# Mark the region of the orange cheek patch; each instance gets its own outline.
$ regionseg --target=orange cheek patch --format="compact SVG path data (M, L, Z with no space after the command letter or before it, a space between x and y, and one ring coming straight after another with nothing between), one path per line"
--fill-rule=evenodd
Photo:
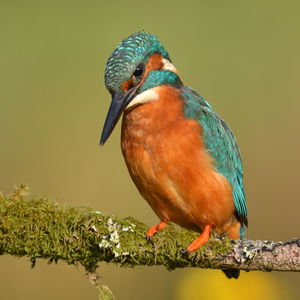
M132 86L133 84L132 79L129 80L122 83L122 90L123 92L127 92Z
M146 66L146 75L152 70L160 70L163 66L163 60L162 55L158 53L154 53L151 57L150 55L148 62Z

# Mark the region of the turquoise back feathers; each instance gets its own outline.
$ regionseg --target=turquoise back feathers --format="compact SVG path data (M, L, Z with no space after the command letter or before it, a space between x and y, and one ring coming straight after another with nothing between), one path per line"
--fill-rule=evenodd
M230 129L222 119L217 115L209 104L203 98L190 88L184 87L182 90L182 94L185 100L185 107L184 111L187 118L191 118L197 120L200 124L203 130L203 134L204 142L208 152L214 160L216 170L220 173L224 175L231 184L237 218L242 224L247 226L247 211L246 202L243 185L243 170L240 153L235 138ZM241 238L244 234L244 229L242 225L241 230Z

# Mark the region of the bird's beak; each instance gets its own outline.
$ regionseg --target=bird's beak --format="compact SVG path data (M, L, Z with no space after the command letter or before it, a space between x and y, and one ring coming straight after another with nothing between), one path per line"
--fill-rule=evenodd
M135 97L135 94L138 87L134 87L126 92L126 93L121 95L117 93L113 93L112 96L112 101L109 108L108 114L107 114L100 141L100 145L104 145L104 144L109 137L114 128L118 121L122 113L131 100Z

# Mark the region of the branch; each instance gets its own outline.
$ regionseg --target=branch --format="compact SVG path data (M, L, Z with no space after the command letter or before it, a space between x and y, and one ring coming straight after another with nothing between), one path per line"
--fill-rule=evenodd
M144 266L162 265L171 270L176 268L191 267L221 269L259 270L266 271L300 271L300 239L295 239L284 242L241 240L233 241L223 237L214 237L196 252L188 255L183 251L197 237L196 233L185 230L180 230L174 226L169 225L155 236L153 244L147 241L145 235L147 229L145 225L131 217L121 218L106 215L85 207L77 208L62 207L50 200L43 198L25 198L23 189L17 189L15 193L7 197L0 196L0 254L6 254L30 257L33 266L37 258L42 258L52 262L63 260L70 264L82 264L89 272L94 272L99 262L104 261L126 266L146 265Z

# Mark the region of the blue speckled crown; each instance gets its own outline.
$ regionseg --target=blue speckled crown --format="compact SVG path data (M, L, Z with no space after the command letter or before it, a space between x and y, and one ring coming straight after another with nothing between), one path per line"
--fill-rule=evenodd
M164 58L170 59L168 54L158 39L155 35L141 31L131 35L120 43L114 51L108 60L105 71L105 83L108 88L115 91L120 91L121 87L120 84L125 81L129 80L137 65L145 60L146 57L148 57L154 53L157 52L161 53Z

